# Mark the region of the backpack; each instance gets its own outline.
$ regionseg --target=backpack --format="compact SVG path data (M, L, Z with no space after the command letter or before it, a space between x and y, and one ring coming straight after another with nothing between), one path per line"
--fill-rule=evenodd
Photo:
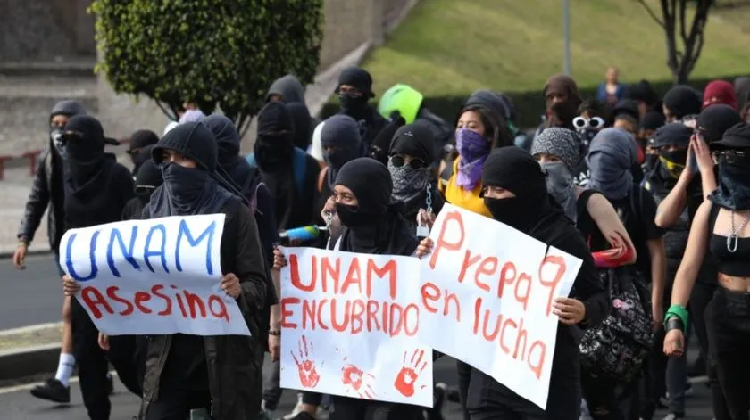
M301 197L304 193L304 187L306 171L307 153L296 147L294 150L294 157L293 166L295 174L295 182L298 193ZM254 153L247 154L246 160L253 169L257 169Z

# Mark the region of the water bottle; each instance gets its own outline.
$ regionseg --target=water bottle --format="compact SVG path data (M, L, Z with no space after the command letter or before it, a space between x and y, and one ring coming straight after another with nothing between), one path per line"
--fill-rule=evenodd
M291 244L297 245L310 242L322 236L328 231L328 227L324 226L303 226L301 227L293 228L279 234L280 244L287 246Z

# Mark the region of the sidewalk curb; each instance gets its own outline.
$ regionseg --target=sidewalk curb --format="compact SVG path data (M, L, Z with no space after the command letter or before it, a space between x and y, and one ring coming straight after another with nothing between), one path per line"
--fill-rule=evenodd
M43 374L54 374L58 364L61 347L59 342L43 345L30 347L19 349L0 352L0 381L15 381L26 377Z
M29 250L27 253L27 257L30 256L38 256L50 254L53 252L50 250ZM5 259L11 259L13 256L15 251L7 251L5 252L0 252L0 260Z

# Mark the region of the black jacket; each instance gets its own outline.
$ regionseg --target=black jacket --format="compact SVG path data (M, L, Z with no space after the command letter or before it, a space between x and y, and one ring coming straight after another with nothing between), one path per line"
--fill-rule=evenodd
M227 215L221 241L222 274L234 273L239 279L242 291L237 303L250 331L251 336L231 335L207 336L203 338L212 404L212 418L216 420L244 420L254 418L261 408L261 395L262 375L260 362L262 351L261 344L258 340L263 307L266 301L267 281L256 223L248 208L238 200L229 200L221 210ZM146 370L143 388L143 400L139 417L143 420L151 403L159 398L161 378L172 343L172 335L154 335L148 337L146 353Z

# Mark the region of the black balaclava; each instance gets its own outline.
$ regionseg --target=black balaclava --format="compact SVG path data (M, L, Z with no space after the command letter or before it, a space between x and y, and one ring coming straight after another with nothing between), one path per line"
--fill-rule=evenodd
M254 146L255 160L260 169L267 172L273 172L280 168L289 166L293 163L294 149L294 122L289 112L284 104L279 102L270 102L263 107L258 117L256 142Z
M389 155L400 154L408 155L412 158L421 160L422 166L417 168L404 164L399 167L395 166L391 158L387 161L387 167L393 181L393 191L390 199L394 202L404 203L408 206L410 202L424 196L429 185L431 175L429 169L434 157L434 141L432 132L426 125L416 123L405 125L397 130L391 142Z
M640 119L639 124L639 129L651 130L655 130L661 127L665 124L665 118L663 113L655 111L649 111Z
M103 128L98 120L92 117L84 115L78 115L71 118L65 126L64 147L64 153L67 157L67 166L70 180L75 188L82 187L91 182L95 182L97 177L101 174L102 165L105 159L105 140ZM68 138L69 133L74 134Z
M671 145L684 147L684 149L675 151L660 151L659 156L659 161L656 167L658 175L664 182L666 186L674 186L681 173L685 168L687 164L688 147L693 130L681 123L669 123L656 130L653 137L653 147L660 148Z
M349 116L339 114L333 116L326 120L321 130L321 145L325 150L325 147L333 147L334 150L323 152L323 159L328 166L327 175L327 182L332 191L338 172L347 162L363 157L361 136L358 123Z
M342 112L357 120L367 120L371 114L368 101L375 96L372 92L372 78L369 72L361 68L353 67L342 71L339 76L336 90L339 100ZM338 94L338 90L343 85L347 85L356 88L363 95L357 96L346 94Z
M719 162L718 178L719 186L709 197L712 202L724 208L737 211L750 210L750 161L746 158L740 158L735 162L729 162L726 157L722 156ZM721 142L712 146L712 150L728 149L741 150L746 154L750 153L750 125L742 122L726 130L722 138Z
M234 196L220 183L216 170L218 166L218 153L216 141L210 129L200 122L187 122L179 125L162 137L152 151L153 160L162 169L163 184L155 190L149 205L150 218L218 213L222 206ZM162 162L162 155L165 150L172 150L198 163L196 168L185 168L174 162Z
M624 99L619 101L613 109L612 114L615 117L625 114L638 122L640 116L639 114L637 101L630 99Z
M158 142L159 138L153 131L146 129L141 129L136 131L130 136L129 141L129 152L131 152L135 149L140 149L150 145L154 145Z
M547 119L546 128L553 127L574 129L571 121L578 115L578 107L582 101L580 95L577 85L573 78L566 75L557 75L549 78L546 83L543 92L546 102L546 109ZM566 100L558 104L546 99L548 94L558 94L565 95Z
M529 233L539 222L546 212L551 211L551 197L547 194L546 181L546 176L539 164L529 153L513 145L492 150L484 166L482 174L482 185L500 187L514 193L516 197L501 199L483 197L486 206L495 219L524 233Z
M418 243L416 239L411 233L411 229L399 212L389 205L393 187L389 172L383 164L373 159L366 157L347 162L337 174L336 185L342 185L351 190L358 202L357 206L349 206L336 202L336 209L340 222L347 228L341 238L341 250L362 253L397 255L409 255L415 250Z
M203 122L212 132L216 140L218 149L218 164L221 169L238 187L242 187L253 173L251 166L244 158L239 155L240 147L240 138L232 120L222 115L214 114L207 117Z
M285 103L286 107L294 122L294 132L293 141L295 146L306 152L312 141L313 124L311 115L307 107L304 103Z
M290 103L304 103L304 97L305 89L301 82L294 76L288 75L276 80L271 86L266 97L266 101L267 103L272 95L281 95L281 102L289 104Z
M725 131L742 121L738 111L729 105L725 104L714 104L702 111L699 115L696 122L696 129L704 138L705 142L709 144L720 140Z
M163 179L161 169L155 164L153 160L149 159L141 165L136 175L135 186L135 190L136 196L144 205L148 203L156 188L162 185Z
M700 114L702 107L702 93L689 86L683 85L679 85L671 88L663 97L663 103L669 111L671 116L678 120L682 119L687 116Z
M139 169L141 165L147 161L152 160L152 152L154 145L148 145L138 152L133 159L134 167L132 173L135 178Z

